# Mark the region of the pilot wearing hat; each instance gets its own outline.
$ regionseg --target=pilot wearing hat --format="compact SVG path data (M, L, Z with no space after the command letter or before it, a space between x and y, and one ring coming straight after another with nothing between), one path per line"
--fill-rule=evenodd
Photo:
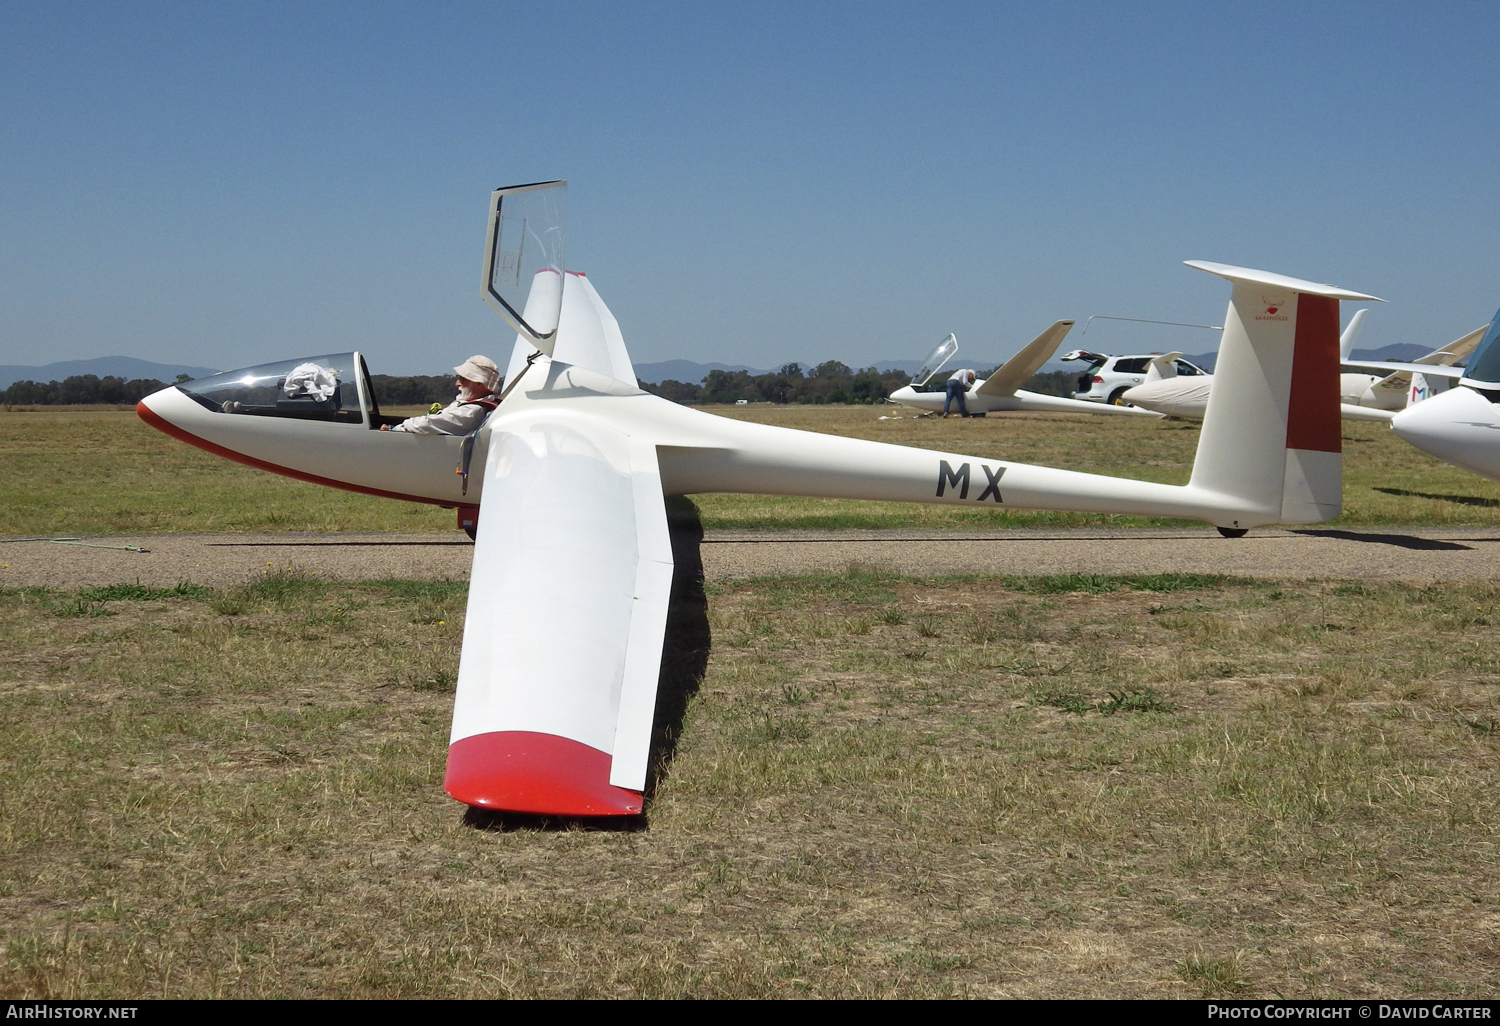
M466 435L478 429L485 419L500 403L497 394L501 381L500 369L493 361L483 355L475 355L456 368L458 397L440 412L409 418L394 427L382 426L383 430L429 435L443 434Z

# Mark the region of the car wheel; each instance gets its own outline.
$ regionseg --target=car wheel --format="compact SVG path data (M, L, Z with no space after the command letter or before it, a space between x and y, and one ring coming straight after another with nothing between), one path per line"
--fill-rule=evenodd
M1120 387L1113 391L1109 396L1108 401L1111 405L1124 406L1129 404L1124 401L1123 396L1128 389L1127 387Z

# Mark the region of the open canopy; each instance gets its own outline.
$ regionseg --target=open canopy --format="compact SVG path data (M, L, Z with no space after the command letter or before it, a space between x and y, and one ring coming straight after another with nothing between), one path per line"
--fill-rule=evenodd
M551 356L561 311L564 265L564 217L566 181L555 181L499 188L492 194L484 274L484 297L524 338Z

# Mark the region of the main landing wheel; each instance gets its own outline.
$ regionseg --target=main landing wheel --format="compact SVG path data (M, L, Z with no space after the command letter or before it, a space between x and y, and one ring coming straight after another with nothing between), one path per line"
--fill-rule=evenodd
M1239 538L1244 537L1249 530L1245 528L1237 528L1217 527L1218 532L1225 538Z

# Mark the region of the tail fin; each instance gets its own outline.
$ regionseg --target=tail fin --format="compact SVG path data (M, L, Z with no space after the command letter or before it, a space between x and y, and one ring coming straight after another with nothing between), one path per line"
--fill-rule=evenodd
M1184 355L1180 352L1173 352L1156 356L1149 362L1143 384L1176 377L1177 370L1175 361Z
M1353 346L1359 334L1368 311L1367 309L1362 309L1355 312L1339 339L1339 356L1341 361L1348 360Z
M1234 284L1190 484L1232 498L1234 504L1266 518L1258 522L1315 523L1337 516L1341 509L1341 432L1339 378L1339 300L1379 300L1375 297L1262 271L1191 260L1187 265L1228 279Z
M1070 320L1056 322L998 369L976 390L976 394L995 395L1010 395L1030 378L1052 356L1075 322Z

